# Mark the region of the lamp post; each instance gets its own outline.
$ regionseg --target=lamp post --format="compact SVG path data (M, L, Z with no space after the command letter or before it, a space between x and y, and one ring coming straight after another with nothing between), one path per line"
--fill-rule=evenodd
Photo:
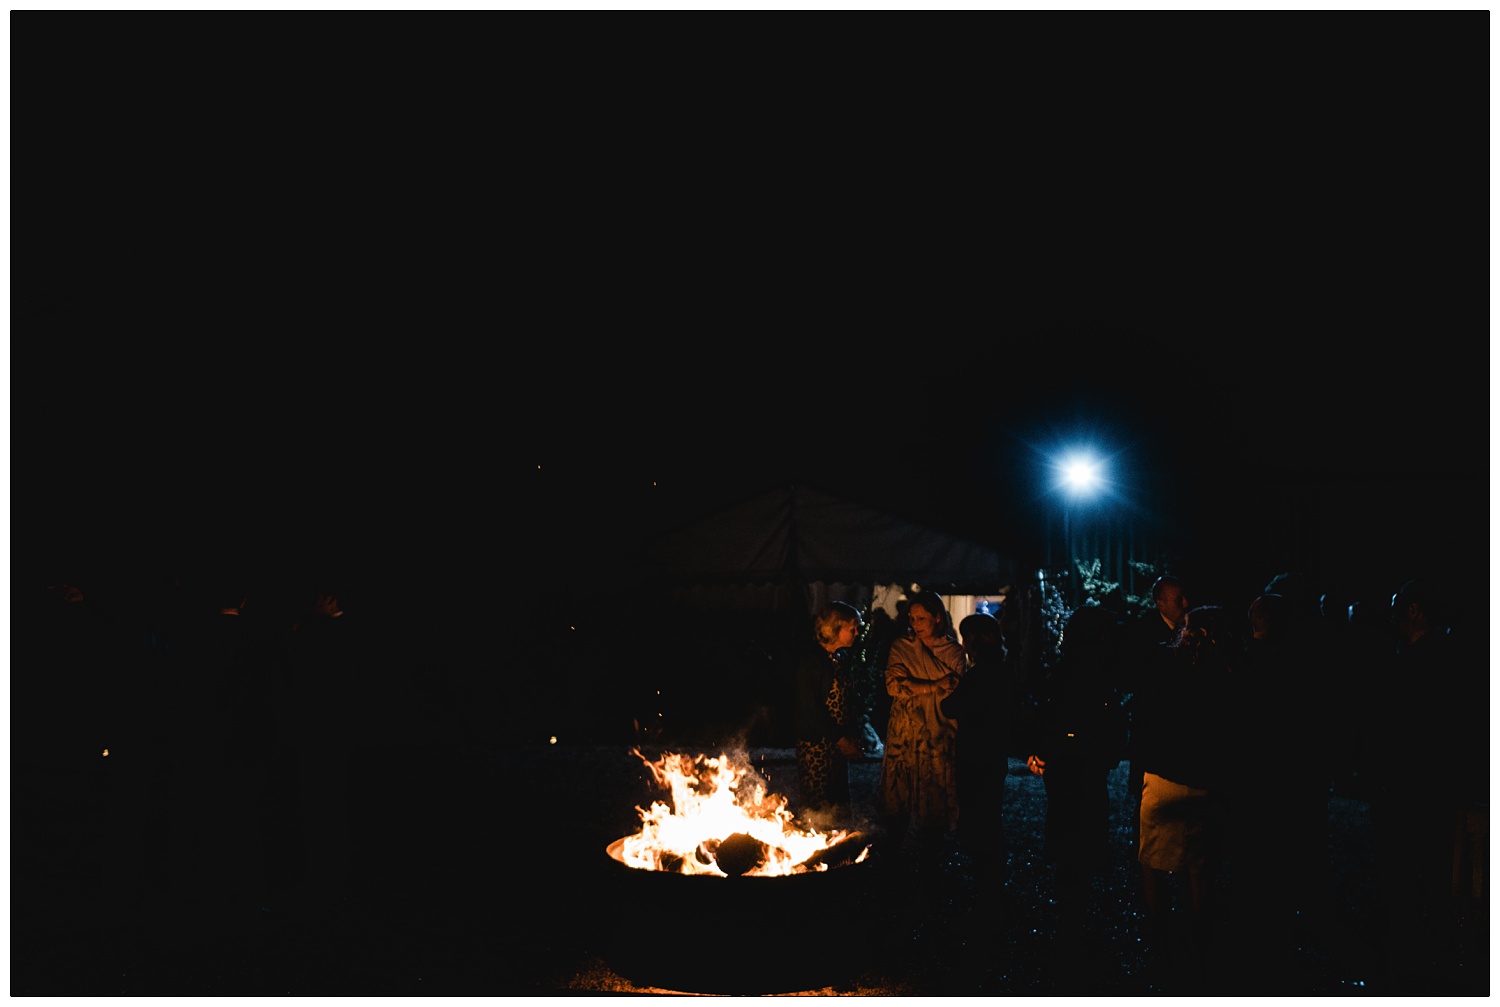
M1070 604L1076 604L1076 591L1074 572L1076 568L1070 521L1072 502L1071 498L1065 498L1063 506L1063 532L1065 560L1067 575L1067 584Z
M1063 496L1062 516L1063 520L1064 557L1067 573L1067 592L1069 605L1076 605L1079 600L1076 572L1077 568L1072 531L1072 511L1075 502L1089 498L1104 485L1103 465L1092 454L1080 451L1067 454L1055 466L1059 475L1059 486Z

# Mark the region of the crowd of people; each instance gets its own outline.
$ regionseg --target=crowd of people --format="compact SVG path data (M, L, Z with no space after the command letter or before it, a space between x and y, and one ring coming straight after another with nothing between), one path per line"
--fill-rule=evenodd
M1388 989L1416 993L1450 972L1455 954L1455 850L1488 801L1488 682L1485 646L1449 618L1441 595L1422 581L1399 584L1385 612L1335 602L1298 574L1283 574L1247 599L1206 604L1177 576L1160 577L1143 616L1098 603L1070 611L1052 653L1037 644L1037 605L1026 593L955 625L943 598L932 590L911 595L895 620L836 601L817 614L796 666L794 716L802 817L822 829L850 816L852 759L881 761L874 795L882 843L919 871L954 840L971 857L979 886L996 893L1007 883L1005 784L1011 756L1044 786L1046 801L1043 849L1064 934L1081 932L1110 908L1096 904L1094 882L1109 859L1109 775L1124 766L1146 934L1172 966L1206 984L1226 917L1245 953L1272 955L1291 922L1328 914L1328 801L1336 790L1370 803ZM87 592L61 582L37 596L44 668L26 702L25 743L14 748L18 769L107 761L116 823L109 876L126 901L165 891L187 900L265 908L283 900L334 903L349 883L350 757L383 716L411 721L411 695L382 689L382 670L397 663L342 585L310 583L281 618L267 618L253 590L229 580L170 590L138 621L102 618Z
M1330 917L1328 803L1335 791L1370 802L1385 982L1392 993L1441 989L1459 964L1455 851L1488 801L1488 691L1486 654L1449 620L1432 586L1413 580L1398 586L1384 620L1316 593L1307 577L1288 572L1241 604L1201 604L1178 576L1159 577L1143 617L1091 602L1070 611L1053 655L1023 646L1020 611L970 615L955 630L942 597L930 590L912 596L879 656L889 713L875 802L887 847L917 865L948 836L970 855L981 887L1004 885L1006 757L1021 758L1046 789L1043 859L1051 865L1061 938L1080 935L1102 908L1092 903L1093 883L1108 862L1109 774L1125 764L1145 933L1160 966L1200 989L1212 988L1216 941L1228 933L1247 960L1273 961L1296 924ZM843 604L818 618L841 626L842 637L818 631L824 650L817 677L800 676L799 710L829 711L855 655L835 642L860 633L860 613ZM799 716L799 760L811 746L846 745L851 723ZM848 806L847 764L838 764L838 802Z

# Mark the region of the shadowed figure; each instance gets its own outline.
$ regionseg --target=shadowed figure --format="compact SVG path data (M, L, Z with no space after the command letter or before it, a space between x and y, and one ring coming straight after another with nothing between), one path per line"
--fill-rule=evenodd
M1126 676L1121 685L1128 719L1134 721L1136 697L1150 690L1150 686L1162 673L1168 650L1175 641L1189 606L1189 598L1184 580L1166 573L1155 580L1151 589L1152 607L1139 617L1131 633L1128 628L1125 643L1127 651L1121 666ZM1131 806L1128 817L1133 836L1138 825L1143 776L1140 757L1135 753L1134 726L1132 722L1128 753L1128 790Z
M1216 606L1200 606L1185 613L1181 630L1158 674L1139 694L1132 729L1133 754L1140 759L1142 775L1138 855L1149 945L1157 966L1169 983L1183 982L1187 990L1198 990L1215 978L1209 975L1210 943L1216 921L1215 890L1223 855L1223 807L1243 716L1233 701L1233 675L1244 662L1244 633L1241 615Z
M1392 680L1381 690L1375 708L1371 806L1376 844L1376 866L1384 942L1381 953L1386 994L1408 995L1470 992L1452 981L1463 956L1456 910L1468 902L1470 881L1455 870L1470 812L1488 807L1488 665L1483 656L1468 651L1464 637L1450 628L1444 603L1429 583L1410 579L1393 596L1389 610L1396 643ZM1471 950L1466 966L1478 982L1485 949Z
M1245 612L1247 636L1243 661L1236 669L1236 694L1245 705L1246 741L1232 762L1226 805L1226 856L1232 871L1230 927L1235 936L1232 946L1241 964L1268 983L1294 960L1297 949L1310 941L1309 927L1329 922L1332 895L1328 890L1328 807L1338 733L1329 682L1332 656L1319 616L1304 594L1293 598L1270 592L1256 596Z
M1005 825L1003 796L1008 769L1008 752L1016 743L1022 693L1007 662L1001 622L990 614L974 613L960 622L960 637L969 667L952 693L940 702L942 714L957 723L957 782L959 809L958 836L961 847L970 855L982 892L996 895L1005 878Z
M1061 638L1061 658L1034 689L1027 764L1032 773L1042 777L1047 797L1043 854L1053 867L1053 891L1059 914L1059 951L1065 957L1078 951L1093 900L1092 883L1107 863L1109 816L1108 777L1124 755L1127 735L1125 716L1116 685L1120 671L1122 625L1111 611L1098 607L1077 609L1068 619Z

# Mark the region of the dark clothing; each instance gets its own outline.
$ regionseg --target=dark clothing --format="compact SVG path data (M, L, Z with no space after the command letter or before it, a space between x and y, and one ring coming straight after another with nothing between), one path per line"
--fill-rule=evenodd
M847 761L837 748L838 739L847 737L858 745L862 742L862 717L858 710L845 667L849 656L844 650L832 654L815 642L799 657L796 669L794 720L802 801L808 809L848 808L851 802Z
M1047 796L1044 851L1048 859L1088 868L1101 866L1107 854L1108 828L1108 774L1119 764L1125 752L1127 733L1125 715L1115 688L1102 668L1080 668L1064 659L1034 691L1029 751L1045 761L1043 781Z
M1154 685L1158 685L1167 674L1171 658L1170 647L1178 631L1166 623L1155 610L1146 613L1124 638L1119 686L1131 724L1131 741L1127 748L1137 792L1139 776L1142 769L1135 751L1135 709L1137 698L1151 692Z
M1472 799L1484 799L1488 789L1488 670L1482 659L1466 663L1458 645L1444 631L1434 631L1398 649L1394 661L1395 677L1383 687L1375 710L1379 732L1371 767L1376 800L1388 799L1404 803L1421 793L1423 805L1457 808Z
M1141 758L1137 751L1136 735L1140 732L1138 706L1138 696L1149 691L1151 684L1163 674L1162 667L1169 660L1170 646L1177 634L1177 629L1166 622L1154 608L1142 616L1126 636L1122 658L1123 677L1120 686L1129 728L1126 756L1129 762L1127 791L1133 806L1129 819L1132 831L1137 830L1144 769Z
M940 701L942 715L958 722L958 748L960 764L993 766L1000 775L996 780L988 779L988 768L983 778L970 774L970 783L965 784L965 775L961 768L959 775L960 807L963 792L971 786L978 786L981 779L985 792L996 783L1003 783L1007 758L1021 749L1020 727L1022 720L1020 710L1025 698L1009 667L1003 663L994 666L978 663L970 666L951 694Z
M1339 724L1348 714L1335 708L1328 684L1330 656L1314 637L1289 636L1286 640L1250 639L1238 679L1261 697L1256 715L1245 724L1246 743L1239 756L1236 778L1230 781L1231 799L1242 806L1242 820L1247 826L1263 814L1266 757L1285 761L1297 770L1280 776L1276 789L1282 824L1278 843L1270 850L1257 841L1252 844L1263 865L1299 879L1293 886L1306 894L1327 875L1327 805L1334 775Z
M1010 752L1019 750L1020 709L1025 697L1010 668L1004 661L991 666L981 662L970 666L952 693L940 701L942 715L957 722L957 790L960 813L958 831L961 843L973 853L1003 857L1003 797Z
M1131 771L1150 772L1187 787L1211 791L1221 790L1231 778L1236 739L1244 718L1229 690L1229 673L1219 666L1195 668L1179 651L1165 650L1151 677L1131 699Z
M1479 788L1488 773L1488 663L1463 654L1447 634L1438 629L1397 650L1392 679L1381 689L1376 711L1371 810L1379 891L1387 943L1385 961L1393 993L1414 994L1427 988L1450 968L1458 937L1454 915L1454 853L1468 810L1489 798Z
M1128 633L1124 642L1122 691L1128 693L1139 691L1153 678L1168 649L1177 636L1177 629L1170 625L1154 609L1143 615Z
M835 741L846 736L858 741L860 736L859 725L853 722L856 716L840 654L831 654L820 645L811 645L799 658L796 670L796 700L794 710L795 733L799 740L820 740Z

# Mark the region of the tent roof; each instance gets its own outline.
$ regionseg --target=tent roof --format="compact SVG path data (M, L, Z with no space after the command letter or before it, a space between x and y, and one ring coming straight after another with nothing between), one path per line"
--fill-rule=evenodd
M895 583L975 593L991 593L1016 580L1017 563L995 550L805 484L795 483L770 489L680 529L658 536L649 544L648 559L660 577L702 584L745 584L779 582Z

